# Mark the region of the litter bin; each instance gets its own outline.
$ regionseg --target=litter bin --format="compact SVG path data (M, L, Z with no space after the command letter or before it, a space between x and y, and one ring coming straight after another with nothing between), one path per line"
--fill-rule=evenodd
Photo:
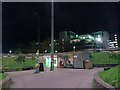
M84 69L91 69L93 66L91 61L89 60L85 60L84 62L83 60L83 65Z
M44 71L44 67L43 63L39 63L40 67L39 65L39 72L43 72Z

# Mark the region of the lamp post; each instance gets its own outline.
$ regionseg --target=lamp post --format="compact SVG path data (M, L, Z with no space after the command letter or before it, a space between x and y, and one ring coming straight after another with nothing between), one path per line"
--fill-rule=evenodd
M73 49L75 53L75 48L77 47L73 46Z
M37 58L38 57L38 53L36 53Z
M36 23L37 27L37 46L39 50L40 40L40 33L39 26L39 22L40 18L37 12L35 12Z
M54 52L57 53L57 50Z
M50 71L54 71L54 4L53 0L52 0L51 5L51 62Z
M10 56L11 58L11 53L12 51L10 49L9 54L10 52Z
M54 4L53 0L52 0L51 7L51 52L53 55L54 51Z
M39 56L39 51L38 49L36 53L38 59Z
M11 54L12 51L10 49L9 53Z
M45 53L47 53L47 50L45 50Z
M62 37L62 50L64 53L64 39Z

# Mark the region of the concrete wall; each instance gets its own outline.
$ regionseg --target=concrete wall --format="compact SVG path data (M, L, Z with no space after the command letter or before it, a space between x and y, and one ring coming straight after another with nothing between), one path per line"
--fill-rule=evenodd
M102 88L106 90L106 89L109 90L115 90L115 88L102 80L101 78L100 80L99 73L96 73L94 77L94 79L95 87L100 88Z

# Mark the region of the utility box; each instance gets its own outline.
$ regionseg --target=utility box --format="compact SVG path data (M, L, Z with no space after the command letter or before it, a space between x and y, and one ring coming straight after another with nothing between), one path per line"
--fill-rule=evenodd
M84 69L91 69L93 66L92 62L89 60L85 60L84 62L83 60L83 65Z
M88 51L86 50L84 51L78 52L73 55L73 60L74 58L73 63L73 67L76 68L85 68L86 64L86 62L85 64L86 60L90 60L88 61L91 62L90 55ZM87 63L87 68L90 68L91 66L90 67Z

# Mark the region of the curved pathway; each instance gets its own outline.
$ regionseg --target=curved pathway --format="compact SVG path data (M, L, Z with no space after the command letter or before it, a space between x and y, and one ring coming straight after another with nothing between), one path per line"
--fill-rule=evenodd
M12 88L92 88L92 86L94 75L97 72L103 70L102 68L86 69L69 69L59 68L54 71L45 70L45 72L42 72L38 74L33 74L34 70L22 71L13 72L9 72L9 74L13 75L12 82L13 80L13 83L11 87Z

